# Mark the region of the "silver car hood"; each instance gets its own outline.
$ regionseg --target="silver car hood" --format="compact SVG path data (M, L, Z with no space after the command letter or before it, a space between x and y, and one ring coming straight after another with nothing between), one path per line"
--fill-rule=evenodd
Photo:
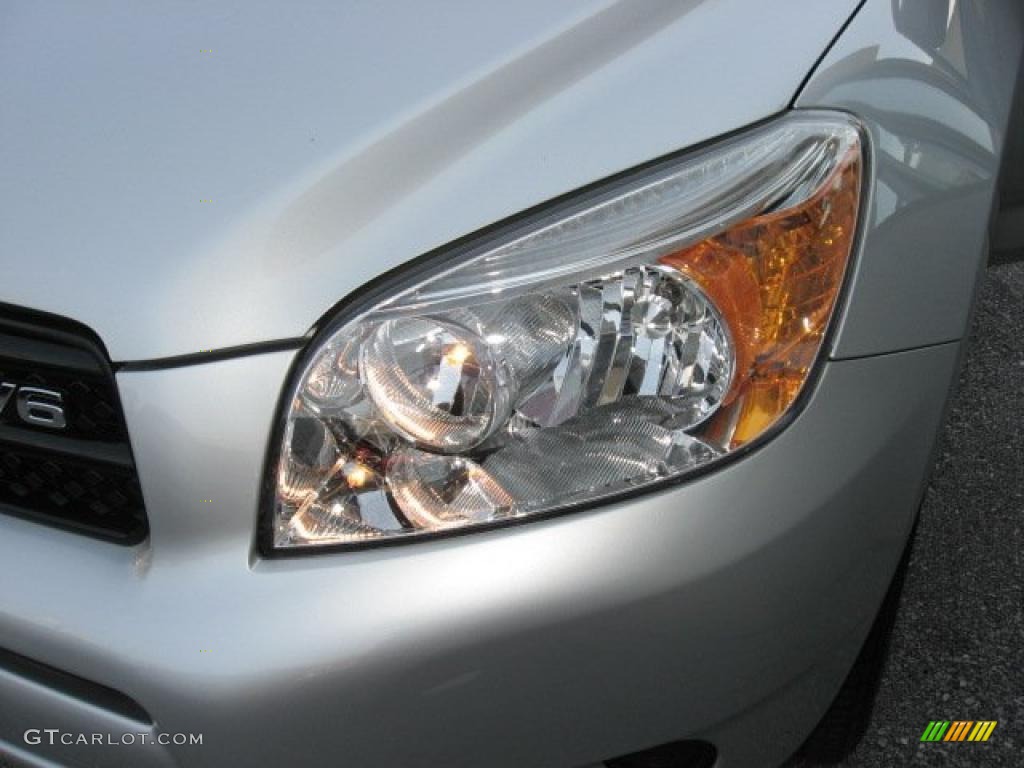
M170 8L131 3L26 2L6 3L0 15L0 301L69 316L94 328L115 360L143 360L304 335L333 305L379 274L462 235L609 174L724 133L783 109L858 2L711 0L455 2L439 4L382 0L325 4L217 2Z

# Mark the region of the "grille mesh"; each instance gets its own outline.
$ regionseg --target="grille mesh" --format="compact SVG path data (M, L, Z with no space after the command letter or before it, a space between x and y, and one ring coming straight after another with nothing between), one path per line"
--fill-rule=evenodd
M20 387L36 387L60 392L67 422L66 429L55 430L28 424L19 418L12 397L0 414L0 511L123 543L134 543L145 537L149 527L113 375L98 339L86 328L66 320L0 305L0 381Z
M84 531L119 538L136 539L145 531L146 524L140 488L132 470L92 461L83 461L0 445L0 503L51 522L71 525Z

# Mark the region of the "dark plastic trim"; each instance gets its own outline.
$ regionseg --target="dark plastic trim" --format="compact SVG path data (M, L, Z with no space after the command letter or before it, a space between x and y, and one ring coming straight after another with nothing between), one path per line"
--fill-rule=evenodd
M47 360L37 361L65 368L110 374L109 358L100 338L87 326L62 316L12 305L0 302L0 335L5 333L39 340L51 345L58 345L86 353L94 364L88 365L84 355L72 354L61 355L62 350L47 347Z
M121 717L149 726L154 724L152 717L140 704L127 695L107 686L86 679L8 650L0 648L0 669L14 676L104 710Z
M265 342L259 342L201 352L147 360L127 361L116 364L117 370L125 372L154 371L220 361L240 357L273 352L299 349L308 341L308 337L292 338Z
M124 441L118 444L81 440L71 437L27 429L18 431L0 423L0 442L28 449L59 453L81 460L116 466L132 473L142 495L142 521L132 530L121 531L100 528L69 518L65 518L7 503L0 504L0 513L123 546L137 545L149 536L149 524L141 482L134 460L131 443L113 367L103 342L91 328L79 322L59 315L0 302L0 341L6 335L13 339L30 338L42 343L39 354L23 356L9 355L13 359L24 360L67 370L76 370L103 377L110 382L114 406L124 428Z

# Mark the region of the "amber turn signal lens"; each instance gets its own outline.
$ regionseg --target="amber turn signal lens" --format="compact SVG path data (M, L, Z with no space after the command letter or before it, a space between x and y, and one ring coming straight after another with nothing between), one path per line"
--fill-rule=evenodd
M385 282L371 305L358 301L330 320L312 343L283 395L283 432L268 460L268 500L260 531L264 552L299 551L397 541L511 523L621 498L698 473L784 426L819 359L848 265L858 212L863 126L851 115L821 110L795 110L709 145L653 161L464 242L436 260Z
M861 158L858 146L848 152L817 192L798 205L751 218L717 236L663 257L661 261L695 280L722 313L734 339L736 365L731 387L706 431L717 443L734 449L763 433L794 403L806 381L821 348L828 325L836 305L853 246L860 195Z

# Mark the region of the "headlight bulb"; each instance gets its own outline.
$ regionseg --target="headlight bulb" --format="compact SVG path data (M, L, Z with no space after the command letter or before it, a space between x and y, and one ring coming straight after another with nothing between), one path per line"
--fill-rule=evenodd
M502 522L591 503L688 473L727 457L740 447L764 437L795 404L821 351L850 260L859 213L863 132L850 116L830 113L794 113L709 148L622 177L561 204L532 223L518 223L397 287L380 301L325 328L286 396L286 419L274 475L273 508L264 532L267 549L317 547L404 538Z

